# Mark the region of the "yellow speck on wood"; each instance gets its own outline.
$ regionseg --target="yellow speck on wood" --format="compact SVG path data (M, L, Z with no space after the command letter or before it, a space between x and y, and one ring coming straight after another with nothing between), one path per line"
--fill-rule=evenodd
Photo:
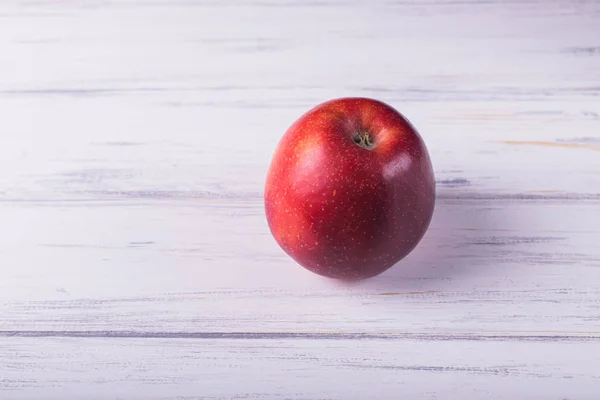
M564 148L585 149L595 151L600 151L600 146L591 145L587 144L569 143L561 143L542 141L503 141L499 143L510 145L530 145L548 147Z

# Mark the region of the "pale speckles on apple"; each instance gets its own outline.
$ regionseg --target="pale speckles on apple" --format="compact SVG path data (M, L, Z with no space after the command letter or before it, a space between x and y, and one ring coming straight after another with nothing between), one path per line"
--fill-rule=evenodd
M400 117L383 104L363 99L351 99L326 105L304 117L287 132L273 161L268 180L267 215L272 232L284 250L303 266L321 275L349 279L358 279L376 275L386 269L413 247L411 240L419 240L427 224L431 203L422 201L430 196L432 179L418 175L431 173L411 158L427 154L421 149L400 151L403 144L421 146L420 140L414 139L415 133L404 125ZM349 121L378 134L380 145L367 153L346 138ZM422 224L419 218L427 220Z
M394 157L392 160L385 164L383 170L383 174L386 179L389 180L393 179L396 176L405 172L411 167L412 163L411 156L405 152L403 152Z

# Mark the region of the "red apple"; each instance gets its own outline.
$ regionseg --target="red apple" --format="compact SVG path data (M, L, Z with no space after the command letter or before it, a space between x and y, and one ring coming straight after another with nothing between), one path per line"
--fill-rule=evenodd
M435 199L435 181L429 154L421 137L408 120L396 110L383 102L366 98L341 98L322 103L301 116L287 131L281 140L273 157L267 176L264 195L266 216L271 233L284 251L303 267L319 275L344 280L355 280L373 277L388 269L412 251L426 232L433 214Z

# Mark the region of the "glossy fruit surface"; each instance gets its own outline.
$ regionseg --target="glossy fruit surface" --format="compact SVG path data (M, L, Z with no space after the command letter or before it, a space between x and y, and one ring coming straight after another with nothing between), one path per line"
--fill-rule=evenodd
M301 116L285 133L275 152L267 175L264 197L267 221L272 234L284 251L303 267L317 274L336 279L354 280L372 277L388 269L412 251L426 232L433 214L435 199L435 182L431 161L423 140L409 121L393 108L383 102L366 98L341 98L322 103Z

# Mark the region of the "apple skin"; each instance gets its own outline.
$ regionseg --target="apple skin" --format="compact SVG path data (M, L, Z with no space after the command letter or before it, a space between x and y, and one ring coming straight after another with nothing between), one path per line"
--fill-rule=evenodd
M374 277L391 267L411 252L423 237L431 221L435 204L435 181L431 161L425 144L417 131L405 117L392 107L380 101L367 98L348 97L330 100L312 108L291 125L278 144L267 174L264 196L265 213L270 231L281 248L299 264L314 273L331 278L351 281Z

